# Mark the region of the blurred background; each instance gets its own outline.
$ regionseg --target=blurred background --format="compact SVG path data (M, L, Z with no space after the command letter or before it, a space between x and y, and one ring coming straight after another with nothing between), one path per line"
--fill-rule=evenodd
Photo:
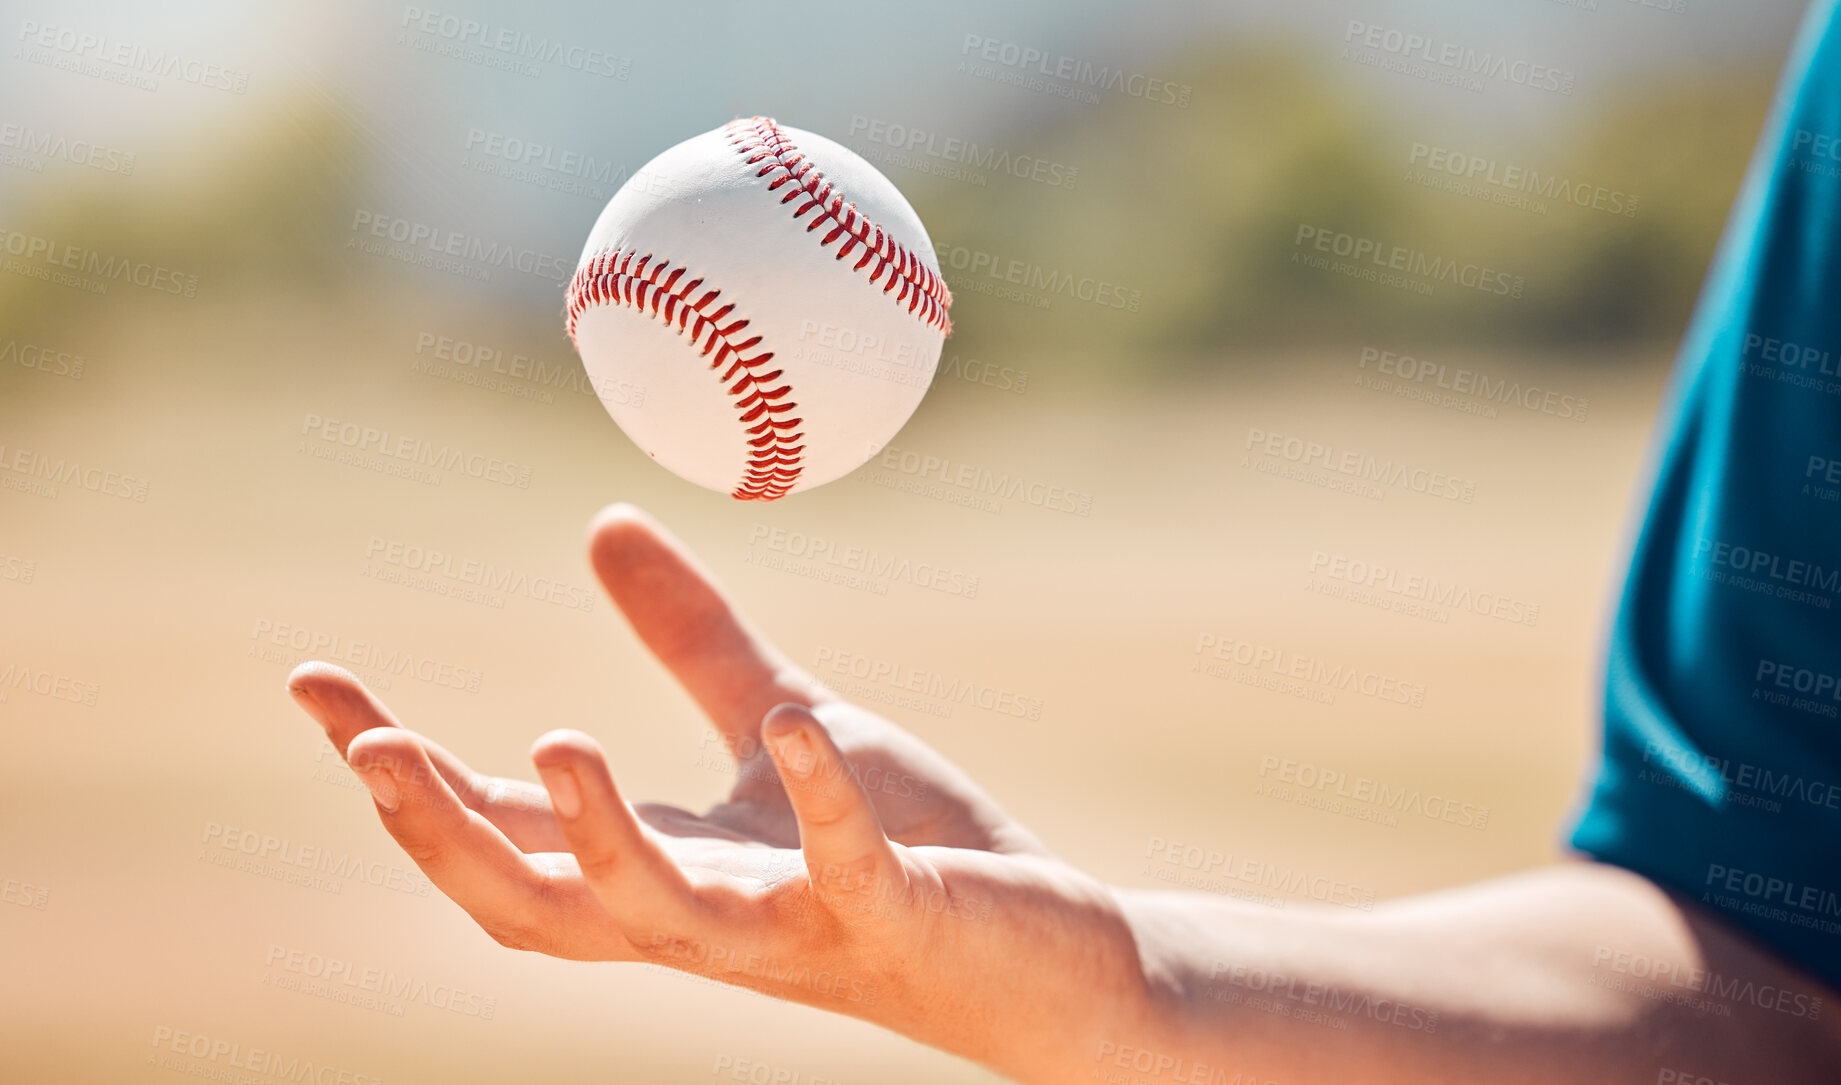
M0 80L0 906L0 1076L10 1081L316 1080L974 1082L992 1074L865 1025L654 969L560 962L501 950L427 883L386 837L356 781L282 688L295 662L331 657L367 676L402 718L491 773L526 776L530 740L557 725L594 732L632 797L707 805L732 779L689 703L596 590L582 547L586 520L608 501L637 501L682 534L793 658L954 757L1065 857L1119 885L1181 884L1274 908L1353 907L1555 861L1594 744L1597 651L1665 377L1804 4L1675 0L923 4L698 3L582 9L437 0L441 4L5 3ZM830 135L880 167L920 211L957 299L939 376L891 455L825 488L761 508L691 487L646 461L598 405L562 328L562 285L602 204L656 152L750 113ZM321 437L330 419L509 464L511 485L464 469L408 469ZM1397 804L1337 797L1327 774L1385 786ZM1339 474L1345 454L1382 477Z

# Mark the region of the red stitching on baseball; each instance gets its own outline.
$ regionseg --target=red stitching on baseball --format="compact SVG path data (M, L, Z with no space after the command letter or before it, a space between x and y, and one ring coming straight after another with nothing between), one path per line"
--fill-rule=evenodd
M735 318L733 302L712 307L722 290L706 286L705 278L686 274L687 269L629 249L614 249L596 255L575 272L567 291L567 331L574 342L579 315L591 305L621 304L662 320L680 334L689 331L691 343L700 345L700 355L711 358L709 369L721 371L720 379L735 402L751 448L744 477L731 496L744 500L776 500L792 490L802 470L803 418L786 414L796 408L789 383L780 383L784 370L760 371L775 356L769 351L746 356L761 345L762 336L743 337L750 320Z
M799 150L771 118L757 117L732 121L727 127L731 143L750 165L760 164L756 177L779 173L767 187L771 193L790 182L794 187L779 200L783 205L805 196L792 215L796 220L815 210L819 211L806 226L808 234L828 222L834 224L820 239L821 248L845 238L835 257L842 261L860 246L862 253L852 269L860 272L874 262L868 277L873 284L888 273L882 284L883 293L896 292L895 300L943 334L949 334L951 294L942 278L901 245L879 224L870 220L827 181L809 157Z

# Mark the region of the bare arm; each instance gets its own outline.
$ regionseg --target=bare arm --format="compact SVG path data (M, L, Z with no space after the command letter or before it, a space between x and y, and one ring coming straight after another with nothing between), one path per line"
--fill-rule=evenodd
M623 799L600 747L585 733L556 731L537 739L531 757L544 785L481 776L437 744L406 728L349 673L318 663L297 668L288 687L370 789L382 824L438 887L504 946L574 959L651 962L872 1021L1028 1082L1100 1081L1149 1085L1492 1082L1780 1085L1841 1080L1841 1043L1824 992L1635 876L1600 866L1563 867L1382 905L1369 914L1329 908L1279 913L1207 895L1113 889L1057 858L961 771L914 736L826 690L756 634L684 547L638 510L616 506L598 519L589 547L596 572L643 642L694 696L739 763L731 797L705 813Z
M1201 1073L1195 1081L1229 1081L1242 1069L1285 1085L1319 1082L1506 1083L1812 1083L1841 1081L1841 1026L1827 989L1639 876L1608 866L1580 862L1382 904L1369 914L1328 907L1290 913L1187 893L1119 892L1150 974L1168 1007L1158 1018L1176 1023L1166 1053L1230 1070L1224 1079ZM1188 1081L1187 1076L1126 1071L1112 1051L1102 1062L1126 1081Z

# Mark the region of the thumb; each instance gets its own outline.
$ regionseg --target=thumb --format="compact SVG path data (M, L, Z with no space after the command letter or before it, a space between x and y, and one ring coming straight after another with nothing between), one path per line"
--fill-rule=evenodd
M764 719L761 733L777 767L800 831L800 842L813 891L820 901L834 905L853 904L854 911L876 902L903 899L908 885L907 872L881 825L867 792L823 725L807 708L789 703L776 706Z

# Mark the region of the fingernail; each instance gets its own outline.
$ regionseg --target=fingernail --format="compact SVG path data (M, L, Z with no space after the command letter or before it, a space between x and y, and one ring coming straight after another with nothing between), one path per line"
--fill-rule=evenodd
M816 764L816 756L810 741L803 728L796 728L776 740L776 745L782 766L795 776L803 778L811 774Z
M557 767L540 771L540 776L550 795L553 808L559 817L573 819L579 816L582 806L581 794L578 781L572 770L566 767Z
M387 812L395 812L400 804L400 796L394 776L387 770L375 767L364 769L354 769L361 781L366 787L377 804Z

